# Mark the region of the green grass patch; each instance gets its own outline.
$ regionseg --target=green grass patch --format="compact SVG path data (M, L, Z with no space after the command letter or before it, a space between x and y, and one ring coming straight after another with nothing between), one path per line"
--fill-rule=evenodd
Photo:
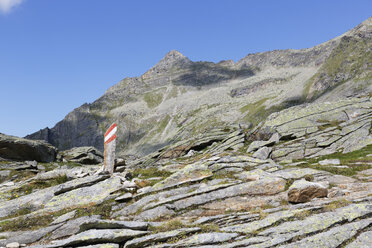
M332 154L306 160L296 160L293 162L304 161L307 163L297 165L296 167L309 168L320 170L327 171L334 174L338 174L346 176L354 176L360 171L366 170L371 168L371 165L366 163L372 163L372 156L368 157L366 156L372 153L372 145L368 145L362 149L348 153L342 153L340 152ZM326 159L339 159L341 166L333 165L320 165L319 162ZM343 165L349 166L347 168L340 167Z
M169 115L166 115L158 124L157 133L162 133L168 124L171 118Z
M38 189L42 189L47 188L64 183L68 181L68 179L66 175L62 175L50 180L35 180L18 188L11 191L10 192L11 197L7 200L9 200L20 197L21 196L27 195Z
M180 221L181 220L174 219L172 220L170 220L159 226L151 226L149 227L149 231L155 232L153 233L164 232L171 231L179 229L186 227L187 226Z
M323 209L326 211L330 211L334 210L338 208L344 207L349 205L353 202L343 199L339 200L337 200L327 204L323 206Z
M28 216L29 217L23 216L29 214L33 211L31 207L24 207L20 208L17 212L12 215L5 218L0 222L0 229L2 232L9 231L35 230L48 226L55 218L74 210L76 210L76 214L74 218L77 218L85 216L97 215L101 215L105 219L109 219L112 209L113 199L104 202L96 205L92 204L76 208L77 207L72 207L68 208L55 212L49 212L42 215Z
M147 168L138 168L133 170L132 173L133 177L137 177L139 178L146 179L154 177L162 177L164 178L169 176L173 173L167 171L161 170L155 167L151 167Z
M154 108L158 106L163 100L163 94L162 92L158 92L154 91L156 92L148 92L144 94L144 100L149 108Z
M313 169L326 171L331 173L334 174L342 175L347 176L353 176L357 174L357 172L369 169L372 167L369 165L349 165L348 164L349 168L345 168L341 167L328 165L312 164L302 164L297 166L297 167L306 168L311 168Z
M32 217L18 218L6 221L1 222L0 225L0 230L4 232L9 231L35 230L44 227L48 226L53 220L53 215L47 214L45 215Z
M338 121L336 120L332 121L324 120L318 120L317 122L322 124L319 126L317 126L318 129L322 131L331 127L337 127L337 129L341 130L340 123L341 125L342 121Z

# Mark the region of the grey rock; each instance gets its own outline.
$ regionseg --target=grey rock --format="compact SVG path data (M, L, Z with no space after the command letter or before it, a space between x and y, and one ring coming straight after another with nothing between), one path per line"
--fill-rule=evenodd
M88 221L91 219L95 220L101 217L97 215L92 215L94 216L85 216L71 220L61 226L57 229L52 232L50 236L50 239L58 239L73 235L78 233L79 231L80 233L80 225L86 221Z
M153 220L158 218L165 217L173 216L175 213L172 206L171 208L170 205L163 205L158 207L144 211L134 217L134 220L145 220L145 221L149 220Z
M107 179L108 177L109 179L109 175L92 175L94 176L90 176L80 179L76 179L59 185L55 188L54 195L59 195L64 193L70 191L80 188L91 186Z
M322 165L340 165L340 160L338 159L327 159L325 160L319 161L319 164Z
M273 213L268 216L262 220L259 220L248 223L233 225L222 228L221 230L227 232L237 232L246 234L250 234L255 232L261 229L274 225L275 223L279 223L284 222L295 216L300 214L303 212L307 211L309 209L302 209L300 210L294 210L280 211L276 213Z
M4 241L0 241L0 245L3 245L15 242L23 244L28 244L33 243L40 240L46 235L49 233L50 233L62 225L60 223L59 225L55 225L44 228L37 230L33 231L29 231L16 236L11 237L8 239Z
M91 204L98 204L113 197L111 193L115 192L121 188L121 183L119 178L111 178L100 182L88 187L78 188L61 194L55 195L44 204L44 208L39 211L46 212L52 212L57 211L71 207L85 206Z
M9 159L25 161L26 160L35 160L39 162L52 162L55 160L57 153L57 149L51 145L45 142L41 141L31 140L20 138L13 136L9 136L4 134L0 134L0 157Z
M260 236L267 236L271 238L269 241L261 243L259 247L272 247L270 246L281 244L296 237L299 237L316 232L320 232L338 223L351 222L359 218L367 217L371 213L372 205L370 204L355 204L349 206L343 207L335 210L335 211L317 214L310 216L303 220L297 220L289 222L285 222L277 226L266 229L260 232Z
M76 246L84 244L110 243L111 242L117 243L121 243L131 239L145 235L147 232L143 231L139 231L126 229L113 229L107 230L103 229L99 230L93 229L75 235L69 238L63 240L53 241L51 243L48 247L65 247Z
M91 229L124 229L141 230L145 231L148 227L148 223L146 222L132 221L125 221L105 220L98 219L93 218L89 218L80 223L80 231L83 231Z
M0 170L0 182L5 179L9 177L11 172L10 170Z
M288 193L288 200L289 202L298 203L307 202L312 200L313 198L318 197L318 198L323 197L327 197L328 193L328 191L325 187L318 183L309 182L305 180L298 180L293 183L289 188Z
M196 232L200 230L201 229L196 227L194 228L182 228L177 230L166 232L159 233L155 234L147 235L143 237L134 239L129 241L125 244L124 248L135 248L147 246L147 245L152 244L170 239L178 236L184 234L188 234Z
M106 243L102 244L93 245L83 246L78 246L81 248L119 248L119 244L109 243Z
M285 185L285 180L278 178L263 178L265 179L245 183L232 186L223 189L217 190L212 192L191 197L181 200L174 202L175 209L179 210L187 208L193 206L201 205L210 202L235 196L246 195L273 195L285 190L284 189Z
M370 248L372 243L372 231L368 231L360 234L356 239L356 240L347 245L346 248Z
M44 166L40 164L38 164L37 167L37 169L43 171L41 170L46 170L45 166Z
M51 224L57 224L65 222L75 217L77 211L75 210L73 211L71 211L67 213L56 218Z
M225 233L215 232L211 232L209 233L197 234L190 237L175 244L174 243L174 247L189 247L199 245L205 245L216 244L229 241L239 236L237 233Z
M19 248L20 246L21 245L17 242L13 242L8 244L7 243L6 248Z
M123 201L127 201L133 198L133 194L129 193L126 193L122 195L116 198L115 197L115 201L121 202Z
M311 248L325 247L334 248L339 247L340 245L354 237L358 232L366 227L372 223L372 219L363 220L356 222L343 225L333 228L328 231L303 239L303 240L279 247L286 248L306 247Z
M60 152L61 159L63 160L80 163L83 164L98 164L102 162L103 162L103 157L102 153L95 148L91 147L87 146L89 147L76 147L66 151Z
M247 153L250 153L259 149L262 147L266 146L270 146L274 144L275 144L276 141L274 140L270 140L272 141L253 141L250 145L247 150Z
M264 160L268 158L272 150L273 149L265 146L260 148L259 148L252 156L259 159Z

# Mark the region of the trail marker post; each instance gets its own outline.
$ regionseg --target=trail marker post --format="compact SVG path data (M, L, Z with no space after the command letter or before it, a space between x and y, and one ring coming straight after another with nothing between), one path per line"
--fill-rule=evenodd
M104 137L104 171L108 172L112 175L114 171L115 155L116 144L116 140L117 124L113 123L108 129L105 134Z

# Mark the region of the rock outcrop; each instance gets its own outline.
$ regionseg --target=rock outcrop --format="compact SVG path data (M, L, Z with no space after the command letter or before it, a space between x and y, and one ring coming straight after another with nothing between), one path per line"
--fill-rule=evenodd
M27 160L35 160L39 162L50 162L55 161L58 150L51 145L43 141L38 141L20 138L13 136L9 136L4 134L0 134L0 157L13 160L18 160L22 161Z
M67 161L74 162L82 164L98 164L102 162L103 162L103 154L95 148L93 147L77 147L69 150L63 151L58 154L59 159L63 161Z

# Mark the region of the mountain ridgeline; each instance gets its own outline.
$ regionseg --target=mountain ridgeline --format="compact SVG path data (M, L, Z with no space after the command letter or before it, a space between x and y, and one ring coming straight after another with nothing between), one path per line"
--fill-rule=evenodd
M169 144L194 136L212 128L236 125L255 126L271 114L294 105L340 100L348 98L368 95L372 90L372 16L355 28L336 38L311 48L298 50L278 50L262 53L250 54L236 63L230 60L217 63L207 62L194 62L177 51L171 51L157 64L140 77L126 78L110 88L98 99L90 104L85 104L74 110L52 128L46 128L25 137L27 138L45 140L61 150L79 146L93 146L103 151L103 133L112 122L119 123L118 136L118 152L122 155L134 155L141 156L157 150Z

